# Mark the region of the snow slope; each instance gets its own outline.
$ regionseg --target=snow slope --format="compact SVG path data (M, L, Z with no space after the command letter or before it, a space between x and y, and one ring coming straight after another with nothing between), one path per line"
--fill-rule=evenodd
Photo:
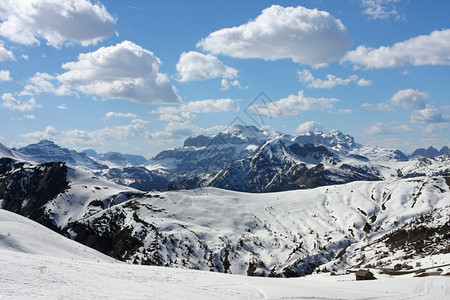
M14 213L0 209L0 250L5 251L12 251L55 258L61 258L89 261L116 262L116 260L90 248L69 239L29 219Z
M398 299L419 300L450 299L450 276L415 278L410 275L391 277L386 275L376 274L378 280L366 281L354 281L354 275L330 276L326 274L290 279L249 277L192 270L188 270L87 261L74 260L40 256L24 253L0 250L0 298L5 299Z
M0 299L96 299L100 298L115 299L261 299L300 298L351 299L371 298L384 299L442 299L450 297L450 277L413 278L409 275L394 278L384 275L376 275L380 280L367 282L355 282L352 275L332 277L327 274L315 275L297 279L252 278L243 276L190 270L121 264L96 251L68 239L28 219L4 210L0 210Z

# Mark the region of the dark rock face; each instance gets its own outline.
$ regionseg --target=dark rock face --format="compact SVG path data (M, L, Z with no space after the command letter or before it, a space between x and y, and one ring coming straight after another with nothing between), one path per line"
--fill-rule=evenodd
M63 192L69 187L69 183L67 179L67 166L61 162L46 163L31 167L24 163L18 163L9 158L0 158L0 198L3 199L3 209L11 211L20 214L38 222L52 229L56 228L43 206Z

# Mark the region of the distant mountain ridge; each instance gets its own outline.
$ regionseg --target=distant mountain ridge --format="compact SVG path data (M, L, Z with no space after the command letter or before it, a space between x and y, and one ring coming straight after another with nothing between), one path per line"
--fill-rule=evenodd
M91 149L80 152L63 148L50 141L43 141L18 149L12 149L15 154L20 153L34 158L38 163L61 161L91 170L97 175L119 184L136 188L146 191L156 189L189 189L209 186L248 192L267 192L311 188L326 185L340 184L355 181L368 181L417 176L421 174L444 174L448 168L445 164L450 158L432 159L427 162L431 165L414 170L413 165L424 165L416 161L427 154L417 151L423 155L409 158L399 150L358 144L352 136L344 134L338 130L309 132L296 135L286 134L252 126L235 125L211 136L201 135L187 138L182 147L164 150L148 161L142 156L115 152L99 153ZM436 149L431 147L427 150L429 155L436 154ZM443 147L440 152L448 152L448 147ZM3 152L10 151L3 146Z
M410 156L410 158L423 157L433 157L448 154L450 154L450 150L447 146L443 146L439 151L435 148L431 146L430 147L426 149L424 148L419 148L414 151Z

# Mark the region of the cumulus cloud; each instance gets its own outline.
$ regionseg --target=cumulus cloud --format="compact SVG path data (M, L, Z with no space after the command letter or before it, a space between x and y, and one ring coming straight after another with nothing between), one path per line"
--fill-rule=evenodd
M24 134L18 135L24 137L30 141L35 142L43 140L54 140L55 137L58 133L56 129L52 126L48 126L42 131L37 131L31 132Z
M36 142L45 139L52 140L63 146L75 148L98 145L103 145L108 140L127 140L140 137L150 137L148 132L142 123L136 123L123 126L108 127L91 131L77 129L65 131L59 131L52 126L47 126L44 130L31 132L20 135L25 138L30 142Z
M162 122L168 122L163 129L159 131L151 133L150 136L154 138L157 143L161 141L167 142L169 140L177 140L184 139L189 136L195 135L216 133L225 129L227 127L219 125L209 128L201 128L191 123L191 120L176 115L168 114L163 114L159 117Z
M448 123L434 123L430 124L424 129L424 133L427 134L436 134L440 132L442 132L446 133L450 132L450 123L446 122Z
M405 124L401 125L397 125L387 124L380 122L379 122L365 130L368 135L395 135L399 134L403 132L407 132L411 131L411 128L407 125Z
M314 77L310 71L306 69L300 70L298 72L300 82L307 83L307 87L312 88L332 88L338 85L347 85L351 82L355 82L358 86L366 86L371 84L371 80L359 79L357 75L351 75L345 79L337 77L331 74L326 75L326 80L319 79Z
M242 87L239 81L237 80L228 80L224 78L223 78L221 82L221 90L229 90L231 86L232 87L238 88L240 89L244 89L248 88L248 86Z
M14 56L13 53L5 48L4 47L4 42L0 40L0 61L4 61L5 60L10 59L14 60Z
M14 42L27 45L40 44L40 39L44 39L48 45L55 47L59 47L68 42L74 42L79 43L84 46L95 44L112 34L114 24L117 20L110 15L102 4L96 1L93 5L89 0L30 0L26 1L8 0L2 0L0 3L0 35L5 37Z
M385 19L392 18L398 20L402 18L397 9L395 4L401 0L361 0L361 4L364 8L363 13L367 15L373 19Z
M40 108L41 104L36 102L35 98L30 98L29 100L25 102L18 100L10 93L4 93L2 96L3 103L0 105L3 107L10 110L27 111L31 111L35 109L36 108Z
M164 114L159 117L161 121L168 122L163 130L149 134L154 138L157 139L165 138L178 139L186 137L192 135L199 134L202 130L196 126L189 121L184 119L180 116L168 114Z
M216 54L220 54L238 58L258 58L266 60L290 59L297 63L313 65L318 65L338 60L346 53L351 42L346 29L340 20L336 19L327 12L301 7L285 7L274 5L263 10L257 18L237 27L225 28L212 33L196 45L206 51Z
M180 57L179 61L176 66L180 82L199 81L215 78L223 78L232 79L237 77L238 71L231 67L225 65L215 56L211 54L204 54L194 51L183 52Z
M62 110L66 110L67 108L67 104L60 104L62 105L58 105L57 108Z
M323 127L320 122L314 121L308 121L310 122L306 122L300 125L299 126L296 130L297 133L311 132L322 131L323 129Z
M429 97L428 93L427 93L412 89L404 89L399 91L391 97L390 102L394 105L401 106L404 108L409 110L414 109L421 109L425 107L425 102Z
M411 116L411 122L414 123L442 123L450 121L450 116L445 116L436 108L432 106L429 105L425 108L420 110L416 110L412 111Z
M10 75L10 71L8 70L0 70L0 82L7 81L11 81L12 79Z
M51 93L60 96L72 94L74 93L69 87L60 83L57 78L47 73L43 73L37 72L34 76L28 79L28 84L23 88L25 89L18 94L21 96L29 96L38 95L42 93Z
M174 114L182 112L199 113L229 112L239 112L239 107L234 100L227 98L222 99L211 99L195 101L188 102L176 107L173 106L165 107L162 106L152 113L167 114Z
M340 101L334 98L313 98L304 96L304 91L299 91L297 95L290 95L287 97L274 102L269 102L265 104L255 104L250 106L249 109L253 110L257 114L263 116L269 117L273 117L296 116L301 114L302 112L310 110L318 110L323 111L326 109L333 109L333 103Z
M127 113L113 112L109 112L104 116L108 118L114 117L127 118L132 118L136 119L137 117L137 115L132 113Z
M371 104L369 103L363 103L361 106L366 109L368 110L385 111L393 111L392 106L386 103Z
M159 69L161 65L161 60L151 52L129 41L125 41L114 46L100 48L93 52L78 55L78 61L63 64L62 67L68 71L56 77L62 84L70 88L86 94L101 96L104 100L111 99L126 99L147 104L180 103L180 98L177 94L175 87L171 85L169 79L166 74L159 73Z
M364 46L359 46L354 50L348 52L341 62L349 62L355 65L355 67L363 67L369 69L376 69L409 66L440 65L450 66L450 29L440 30L433 31L430 35L421 35L402 42L397 43L390 47L383 46L377 49Z

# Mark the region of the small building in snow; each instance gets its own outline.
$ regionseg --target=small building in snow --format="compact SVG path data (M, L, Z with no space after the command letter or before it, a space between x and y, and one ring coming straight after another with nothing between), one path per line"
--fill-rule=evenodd
M368 270L359 269L355 274L356 276L356 280L372 280L377 279L374 276L374 274Z

